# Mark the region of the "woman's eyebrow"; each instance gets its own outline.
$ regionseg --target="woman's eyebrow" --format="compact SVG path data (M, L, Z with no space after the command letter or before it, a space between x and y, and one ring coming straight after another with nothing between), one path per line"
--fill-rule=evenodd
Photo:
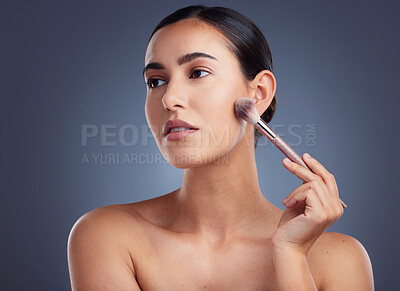
M216 58L208 54L200 52L192 52L194 53L189 53L182 56L177 59L178 66L192 61L195 59L202 57L213 59L218 61Z
M200 52L192 52L194 53L189 53L179 57L177 60L177 64L180 65L193 61L195 59L203 57L219 61L216 58L208 54ZM145 72L149 70L150 69L159 69L157 70L165 69L165 66L162 64L158 62L154 62L147 64L143 70L143 75L144 77Z
M157 69L155 70L159 69L157 70L165 69L164 65L160 64L162 63L157 62L154 62L147 64L143 70L143 78L146 71L147 71L151 69Z

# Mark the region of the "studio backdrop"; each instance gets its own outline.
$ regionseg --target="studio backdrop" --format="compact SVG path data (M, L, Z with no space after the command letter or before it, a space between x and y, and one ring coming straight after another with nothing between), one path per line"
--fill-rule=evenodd
M193 4L230 7L251 18L265 35L271 48L277 85L277 108L270 126L300 154L307 152L318 159L335 176L341 197L349 206L342 217L327 230L354 236L362 243L370 256L373 268L376 290L397 290L399 251L398 245L399 165L398 145L400 96L399 67L399 4L395 1L228 1L107 1L18 1L4 0L0 2L1 38L0 55L1 81L0 118L1 122L0 179L2 236L1 241L1 290L70 290L67 256L67 241L72 225L84 214L101 206L135 202L163 195L181 186L182 171L168 164L159 151L146 121L144 110L146 88L142 74L147 43L151 33L160 20L177 9ZM261 190L269 201L284 210L281 200L302 183L282 166L283 154L265 138L259 140L256 155Z

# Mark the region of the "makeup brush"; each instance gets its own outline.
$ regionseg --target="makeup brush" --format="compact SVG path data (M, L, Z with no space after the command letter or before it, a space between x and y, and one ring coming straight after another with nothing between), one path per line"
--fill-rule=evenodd
M266 137L287 157L292 161L304 167L312 172L312 170L305 164L303 160L288 144L267 125L259 116L255 106L251 99L244 97L237 99L235 106L235 112L238 117L243 119L251 124ZM344 208L347 208L347 205L340 199L341 203Z

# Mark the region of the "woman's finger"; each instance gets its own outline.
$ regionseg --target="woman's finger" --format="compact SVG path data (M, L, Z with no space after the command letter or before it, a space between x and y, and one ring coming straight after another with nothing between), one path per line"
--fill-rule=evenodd
M315 170L318 173L323 173L320 171L325 171L324 175L327 182L319 175L310 171L310 170L305 168L301 166L296 163L292 162L286 157L283 161L283 165L291 172L301 179L303 180L303 185L311 181L315 180L320 182L323 189L326 189L325 194L329 197L335 197L335 200L341 201L339 198L339 194L337 188L336 182L334 178L322 165L312 158L307 161L311 170ZM337 201L332 201L334 206ZM327 205L330 203L323 203ZM304 158L305 161L308 158ZM317 169L319 165L319 171ZM347 206L341 204L345 207ZM328 176L331 175L331 177Z
M320 200L317 196L314 190L310 188L300 192L296 193L291 199L287 201L285 206L288 208L294 207L299 202L300 202L304 201L306 205L304 215L307 216L311 214L312 212L316 212L320 214L317 214L321 216L326 216L325 212Z
M292 173L305 182L308 182L314 179L320 179L322 178L313 173L309 170L293 162L287 158L286 157L283 161L283 165Z
M287 202L287 208L293 207L300 202L305 201L306 206L305 207L303 215L317 224L327 224L331 225L340 217L342 213L336 212L331 209L327 209L323 207L318 197L313 189L308 189L298 193Z
M333 196L337 197L339 196L337 185L334 176L328 171L327 171L325 167L307 153L303 154L303 159L307 165L313 172L314 173L321 177L328 188L331 195L335 195Z
M329 201L333 199L327 192L328 190L326 187L323 183L316 180L312 180L312 181L302 185L297 188L291 192L288 196L283 202L286 206L286 202L299 193L304 191L308 189L313 189L316 194L322 205L323 206L327 208L333 206L336 201Z
M303 184L295 189L283 200L283 204L284 204L288 201L295 195L299 192L304 191L308 189L310 189L310 185L307 183L303 183Z

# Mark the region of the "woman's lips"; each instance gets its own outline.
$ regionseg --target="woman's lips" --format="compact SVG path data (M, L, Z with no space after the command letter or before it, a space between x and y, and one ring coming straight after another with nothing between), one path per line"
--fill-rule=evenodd
M171 132L166 135L166 139L170 141L176 141L181 139L187 136L191 135L195 132L199 130L197 129L185 129L187 130L182 130L174 132Z
M182 139L184 137L192 134L198 130L199 129L185 121L178 119L174 119L176 120L168 120L165 125L164 128L164 136L165 136L167 140L174 141Z
M196 127L185 121L178 119L174 119L176 120L168 120L165 124L164 129L164 133L167 134L174 128L184 127L192 129L197 129Z

